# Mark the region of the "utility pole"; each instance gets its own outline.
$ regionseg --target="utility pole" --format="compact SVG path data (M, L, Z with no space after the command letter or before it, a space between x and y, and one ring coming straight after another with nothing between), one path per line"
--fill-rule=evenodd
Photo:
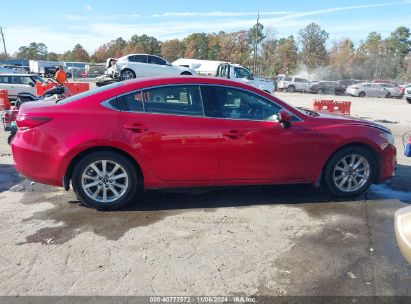
M258 38L259 20L259 10L258 13L256 27L255 33L254 50L254 68L253 66L254 73L257 73L257 42Z
M7 58L7 53L5 41L4 36L3 29L4 28L0 27L0 33L2 38L4 50L4 52Z

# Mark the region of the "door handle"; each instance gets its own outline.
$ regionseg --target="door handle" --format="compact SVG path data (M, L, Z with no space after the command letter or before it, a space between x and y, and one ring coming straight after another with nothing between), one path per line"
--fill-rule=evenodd
M230 130L230 131L222 133L223 137L227 138L228 139L238 139L245 136L246 131L236 130Z
M142 133L147 131L148 129L145 127L141 125L125 125L123 126L124 128L136 133Z

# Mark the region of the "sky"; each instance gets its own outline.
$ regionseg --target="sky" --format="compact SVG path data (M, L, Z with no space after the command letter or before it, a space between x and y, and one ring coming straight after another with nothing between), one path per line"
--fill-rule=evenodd
M209 33L222 31L229 32L251 28L256 22L257 12L260 11L260 22L278 38L294 35L296 38L300 29L312 22L316 22L330 34L329 45L334 39L351 38L356 45L372 31L377 31L385 38L398 26L411 27L411 0L387 1L360 1L350 0L324 1L326 0L314 1L285 0L281 1L257 0L209 0L205 1L159 0L152 1L130 0L93 0L45 1L35 2L27 0L12 1L8 0L0 0L0 25L3 29L8 53L13 54L21 45L27 45L31 42L44 42L50 51L60 53L72 49L78 42L91 53L101 45L119 37L128 40L132 35L148 34L162 40L177 38L181 39L194 32L202 32ZM0 43L0 53L4 49Z

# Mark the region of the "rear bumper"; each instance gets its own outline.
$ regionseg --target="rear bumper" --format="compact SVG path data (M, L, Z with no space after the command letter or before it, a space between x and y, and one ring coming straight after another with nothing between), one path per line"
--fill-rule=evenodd
M36 149L36 145L30 145L28 139L34 135L31 129L24 132L18 132L12 143L12 149L15 169L25 177L33 181L49 185L58 186L62 186L62 181L63 177L61 173L58 172L62 160L59 156L59 152L54 149Z
M393 145L389 144L382 150L381 157L381 166L380 175L378 181L379 182L383 182L393 177L395 174L394 172L397 164L396 147Z

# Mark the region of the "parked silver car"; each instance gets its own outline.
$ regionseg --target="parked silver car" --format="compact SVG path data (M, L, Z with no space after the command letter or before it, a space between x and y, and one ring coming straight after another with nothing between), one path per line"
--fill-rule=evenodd
M292 93L293 92L300 91L304 92L309 84L309 81L305 79L297 77L284 76L281 79L278 83L278 90L285 90Z
M379 97L384 98L382 97L387 97L387 98L391 96L391 93L385 88L380 84L376 83L360 83L358 84L352 85L348 87L347 86L346 92L348 95L360 97Z
M406 99L407 103L411 104L411 86L405 88L405 93L404 98Z

